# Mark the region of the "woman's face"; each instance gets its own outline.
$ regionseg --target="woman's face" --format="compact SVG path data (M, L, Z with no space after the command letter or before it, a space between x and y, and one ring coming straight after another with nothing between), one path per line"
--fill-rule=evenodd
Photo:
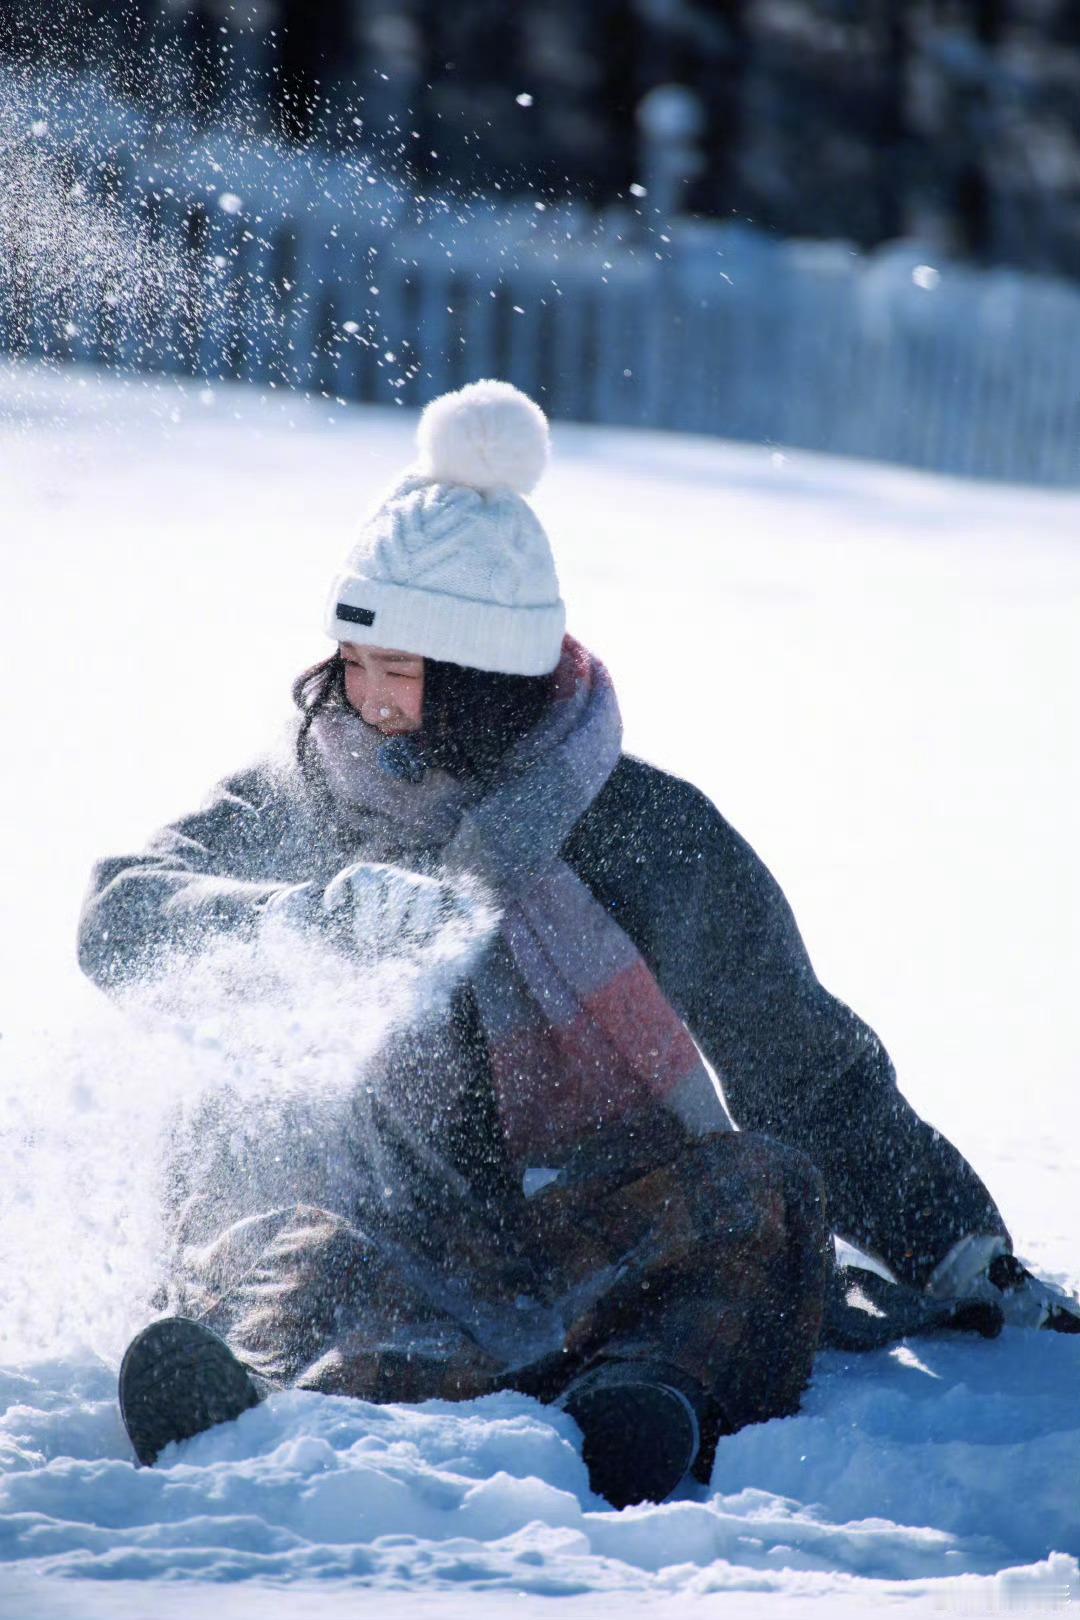
M402 652L364 645L340 643L340 651L345 665L345 690L348 701L364 720L388 737L417 731L421 727L424 683L424 665L421 657Z

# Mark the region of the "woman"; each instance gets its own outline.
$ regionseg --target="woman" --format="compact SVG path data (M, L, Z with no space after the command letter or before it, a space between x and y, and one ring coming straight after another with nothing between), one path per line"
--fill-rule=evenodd
M618 705L604 667L568 636L549 543L525 497L547 462L547 423L536 405L504 383L482 382L436 401L421 417L418 460L370 517L330 596L326 626L338 650L296 683L300 719L292 763L262 763L225 782L207 808L158 834L145 853L100 864L81 920L81 965L102 987L117 987L219 937L284 924L349 954L361 971L388 938L431 993L414 1025L389 1042L355 1094L347 1145L354 1181L341 1206L257 1210L184 1255L176 1316L152 1324L130 1347L120 1378L123 1412L139 1458L249 1407L269 1388L292 1385L381 1401L471 1396L510 1386L562 1404L579 1420L593 1487L615 1504L667 1495L689 1471L705 1477L718 1434L796 1408L822 1329L832 1231L882 1259L898 1281L860 1328L836 1304L833 1340L877 1343L888 1329L950 1325L997 1331L1002 1302L1029 1291L994 1203L968 1164L904 1102L877 1037L816 981L783 895L755 855L695 788L622 753ZM735 1133L701 1056L720 1077Z

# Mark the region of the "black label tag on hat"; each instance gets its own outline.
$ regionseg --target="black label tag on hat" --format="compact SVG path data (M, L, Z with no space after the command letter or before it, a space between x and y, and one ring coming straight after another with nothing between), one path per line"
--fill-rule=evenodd
M369 627L375 623L375 611L364 608L356 607L343 602L338 602L336 606L336 615L339 620Z

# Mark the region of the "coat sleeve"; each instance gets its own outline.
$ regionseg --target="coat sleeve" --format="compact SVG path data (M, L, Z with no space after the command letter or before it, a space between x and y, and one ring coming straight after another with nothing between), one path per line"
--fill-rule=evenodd
M143 852L104 859L95 866L81 912L78 933L78 958L84 973L105 990L159 969L173 953L195 951L214 935L252 931L265 904L295 888L298 874L287 872L291 838L285 798L269 767L257 766L221 782L202 809L157 831Z
M637 762L626 760L623 785L613 782L609 805L621 830L619 840L594 836L593 858L605 867L605 898L650 965L720 1079L728 1109L739 1128L766 1132L809 1155L823 1176L833 1230L886 1261L900 1279L921 1285L952 1244L969 1232L1006 1232L999 1212L982 1183L956 1149L917 1115L898 1090L893 1066L877 1034L817 980L787 900L763 862L698 789Z

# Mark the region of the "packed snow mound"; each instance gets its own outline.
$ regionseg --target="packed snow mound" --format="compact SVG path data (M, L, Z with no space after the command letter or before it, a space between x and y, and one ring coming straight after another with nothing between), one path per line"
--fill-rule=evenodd
M590 1493L573 1420L520 1395L505 1393L469 1403L380 1406L297 1390L276 1395L238 1420L166 1451L154 1469L135 1468L117 1416L113 1369L93 1360L43 1363L0 1375L0 1559L27 1562L39 1573L103 1579L299 1580L334 1577L378 1584L453 1585L550 1595L580 1593L597 1588L693 1594L724 1589L783 1590L793 1573L839 1581L934 1581L1020 1568L1050 1568L1059 1587L1080 1577L1075 1483L1080 1474L1080 1339L1007 1332L1001 1343L928 1341L860 1358L824 1356L801 1416L754 1427L721 1441L711 1489L616 1514Z

